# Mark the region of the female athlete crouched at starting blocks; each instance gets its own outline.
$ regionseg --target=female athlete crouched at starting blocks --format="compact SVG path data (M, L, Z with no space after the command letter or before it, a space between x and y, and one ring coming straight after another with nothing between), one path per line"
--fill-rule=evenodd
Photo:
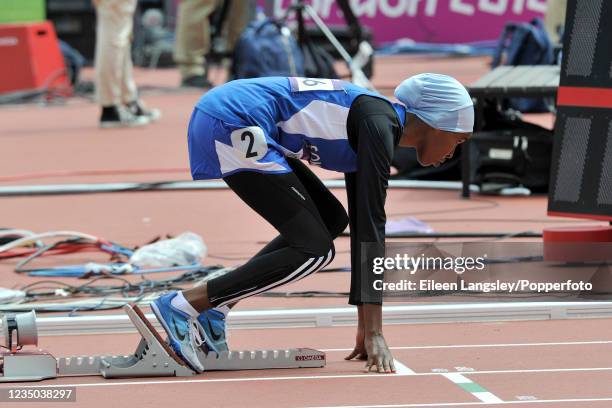
M436 166L452 156L457 145L465 141L473 131L474 113L472 101L465 88L453 78L437 74L421 74L405 80L395 89L395 95L402 104L392 103L383 96L344 81L328 79L273 77L231 81L206 93L195 106L188 128L189 155L192 175L195 180L222 178L241 199L277 229L280 234L243 265L198 287L189 290L167 293L152 303L152 309L167 332L172 348L196 371L203 371L195 351L203 338L208 348L218 352L228 349L225 337L225 317L230 307L240 300L303 278L325 267L334 257L334 239L350 224L351 243L351 286L349 303L358 307L359 322L355 349L347 358L367 358L367 369L375 367L381 372L395 371L393 359L383 336L382 325L382 294L371 289L375 275L361 267L360 257L361 243L374 243L374 250L367 257L384 256L386 214L384 207L392 157L396 145L416 148L420 164ZM348 216L342 205L303 162L344 173L348 200Z

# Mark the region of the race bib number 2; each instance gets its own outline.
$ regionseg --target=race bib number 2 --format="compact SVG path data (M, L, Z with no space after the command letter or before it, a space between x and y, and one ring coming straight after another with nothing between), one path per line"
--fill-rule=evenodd
M254 126L241 129L234 130L231 135L232 146L244 154L244 158L255 161L259 160L265 156L268 150L267 143L263 129Z
M292 92L317 91L336 91L343 90L342 81L338 80L317 78L289 77Z

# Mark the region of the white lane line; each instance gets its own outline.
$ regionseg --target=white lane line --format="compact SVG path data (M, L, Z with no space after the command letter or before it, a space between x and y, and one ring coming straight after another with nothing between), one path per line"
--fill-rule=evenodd
M569 368L547 369L531 369L499 370L492 370L474 371L467 373L461 373L466 375L481 374L514 374L537 373L553 373L560 372L558 373L575 372L584 372L607 371L612 371L612 367L596 367L594 368ZM418 373L414 375L421 375Z
M490 403L484 402L461 402L457 403L424 403L385 405L343 405L321 406L317 406L305 407L308 408L414 408L460 406L477 406L490 405ZM612 401L612 397L605 398L595 398L573 399L536 400L522 401L503 401L495 404L498 405L525 404L557 403L574 403L595 402Z
M498 404L504 401L496 395L491 392L487 391L482 391L478 392L474 392L471 394L483 402L485 402L488 404Z
M37 385L19 385L23 388L45 388L78 387L96 387L115 386L152 385L202 383L223 383L267 381L311 380L340 379L373 379L396 378L393 375L374 373L368 374L325 375L279 377L261 377L239 378L201 379L197 379L189 380L185 379L169 380L161 380L124 382L113 382L113 380L105 380L104 382L90 383L69 383ZM475 371L468 373L459 373L465 375L484 374L514 374L537 373L553 373L557 372L561 373L572 372L598 372L612 371L612 367L605 367L603 368L552 369L512 370ZM410 375L414 377L431 376L439 376L441 373L415 373Z
M413 375L416 373L411 369L409 368L398 360L394 358L394 363L396 371L396 375L405 375L403 376L409 375Z
M523 343L512 343L490 344L474 344L452 345L442 345L420 346L400 346L390 347L391 350L404 350L447 349L478 348L499 348L522 347L556 346L594 345L601 345L612 344L612 341L584 341L562 342ZM320 349L321 351L328 352L337 352L352 351L352 348L335 348L333 349Z
M497 404L505 402L498 397L490 392L486 391L487 392L476 392L472 393L474 396L483 402L490 404Z
M472 381L463 375L459 373L448 373L446 374L441 374L445 377L454 383L457 384L472 383Z

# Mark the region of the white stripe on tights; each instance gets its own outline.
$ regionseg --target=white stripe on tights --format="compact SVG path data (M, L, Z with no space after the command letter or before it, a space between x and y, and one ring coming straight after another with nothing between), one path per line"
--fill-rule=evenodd
M316 263L312 267L300 274L294 278L289 282L286 283L289 283L296 282L309 275L315 272L323 267L325 262L326 258L325 256L318 258ZM277 285L275 286L279 286L281 285Z
M261 290L257 288L253 288L254 290L247 293L238 297L234 294L228 295L221 298L214 299L212 300L217 301L220 299L225 299L231 297L232 299L221 303L216 307L220 307L246 297L251 296L251 294L257 293ZM281 280L283 282L291 279L302 271L310 266L316 258L309 258L306 262L293 272ZM277 281L263 288L265 290L276 285Z
M331 249L328 253L327 258L323 257L319 257L316 263L311 267L306 270L298 276L293 279L289 282L282 281L274 283L274 286L270 287L265 290L271 290L276 288L285 284L296 282L320 270L326 266L330 262L333 255Z
M316 258L310 258L296 270L281 280L273 283L264 287L242 295L238 297L235 297L219 304L217 308L235 302L244 298L249 297L295 280L298 280L319 269L321 264L325 263L326 258L329 259L332 253L331 249L327 256ZM308 266L316 259L314 265Z
M322 269L328 265L331 261L333 257L333 250L330 250L326 258L322 264L315 269L310 272L303 274L293 281L296 282L304 278L309 275L314 273Z

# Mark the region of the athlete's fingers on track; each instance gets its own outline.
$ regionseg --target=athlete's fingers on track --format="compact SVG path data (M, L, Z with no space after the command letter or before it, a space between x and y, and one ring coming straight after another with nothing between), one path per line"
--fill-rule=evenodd
M390 371L394 373L397 371L395 367L394 360L392 359L390 359L390 365L389 363L390 369Z
M376 361L377 369L378 372L381 373L385 372L385 368L383 362L383 358L382 356L378 356Z

